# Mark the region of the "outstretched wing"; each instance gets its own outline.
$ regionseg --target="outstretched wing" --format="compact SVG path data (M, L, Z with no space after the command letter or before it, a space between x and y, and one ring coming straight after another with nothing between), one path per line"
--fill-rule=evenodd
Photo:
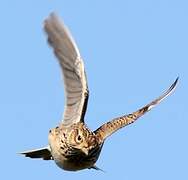
M113 120L106 123L100 127L95 131L95 134L99 137L99 141L100 140L102 144L104 140L113 133L117 131L119 129L136 121L136 120L147 112L149 111L158 104L175 90L178 81L178 77L175 81L165 93L145 106L134 112L130 114L113 119Z
M67 28L63 23L57 16L57 15L53 13L44 21L44 29L48 36L48 41L51 46L52 47L61 67L63 73L65 90L66 96L66 101L63 118L63 125L71 125L72 123L76 123L80 121L84 121L84 116L86 111L89 94L84 66L84 64L82 60L78 49L75 42Z

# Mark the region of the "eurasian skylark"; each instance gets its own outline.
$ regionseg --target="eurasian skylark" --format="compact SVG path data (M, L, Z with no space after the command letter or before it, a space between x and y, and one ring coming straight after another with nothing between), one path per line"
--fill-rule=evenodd
M20 153L27 157L34 158L41 158L45 160L54 160L57 165L64 170L75 171L87 168L91 168L98 169L95 164L99 156L104 142L106 138L119 129L136 121L140 117L157 105L165 98L172 93L176 86L178 78L175 81L165 93L153 101L133 113L116 118L104 124L96 130L92 131L85 125L84 116L86 111L89 94L83 60L82 59L79 51L75 42L67 28L61 20L53 13L44 21L44 29L48 36L48 41L51 46L52 47L61 67L64 79L64 83L66 95L66 101L63 118L62 122L55 128L50 130L48 138L49 142L49 146L42 148Z

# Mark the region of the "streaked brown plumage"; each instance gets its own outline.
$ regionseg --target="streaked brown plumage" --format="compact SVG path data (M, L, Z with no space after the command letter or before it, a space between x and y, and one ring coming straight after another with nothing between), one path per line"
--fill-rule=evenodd
M48 138L49 142L49 146L39 149L28 151L20 153L27 157L36 158L41 158L45 160L54 160L59 167L66 170L75 171L87 168L91 168L98 169L95 164L99 156L104 142L106 138L119 129L134 122L139 118L158 104L171 93L172 93L177 84L178 78L175 81L167 91L161 96L142 108L130 114L116 118L104 124L93 132L87 128L84 122L84 116L86 111L89 94L83 60L80 55L79 51L71 35L66 27L53 12L44 22L44 28L48 36L48 41L51 46L52 47L61 67L63 75L66 95L66 103L62 122L55 128L50 130Z

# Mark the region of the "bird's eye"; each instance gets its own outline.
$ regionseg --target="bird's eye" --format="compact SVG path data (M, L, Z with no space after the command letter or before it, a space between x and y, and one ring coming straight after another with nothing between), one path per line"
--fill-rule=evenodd
M79 142L82 141L82 138L79 134L77 137L77 141Z

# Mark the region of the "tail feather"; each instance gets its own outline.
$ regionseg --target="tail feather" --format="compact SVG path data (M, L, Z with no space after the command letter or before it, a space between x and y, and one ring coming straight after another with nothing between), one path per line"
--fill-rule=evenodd
M94 165L91 167L87 169L93 169L98 170L104 172L105 172L105 171L95 165Z

